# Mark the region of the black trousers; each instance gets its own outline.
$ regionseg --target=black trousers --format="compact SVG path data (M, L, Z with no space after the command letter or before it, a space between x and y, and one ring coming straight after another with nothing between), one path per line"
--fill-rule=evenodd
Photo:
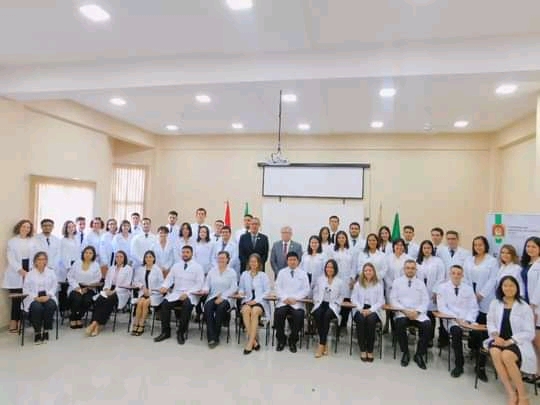
M166 299L162 301L161 308L161 313L160 313L162 329L162 333L170 334L171 332L170 324L171 316L171 311L176 307L180 307L180 310L176 312L176 314L178 321L178 329L177 333L185 334L189 325L189 321L193 307L193 305L188 297L185 300L169 301Z
M346 328L349 316L351 312L351 308L342 307L340 311L341 318L340 327L341 328ZM343 301L346 302L351 302L350 298L344 298Z
M336 316L330 307L328 302L322 302L320 306L314 311L313 316L316 326L319 337L319 343L322 345L326 345L329 330L331 321L336 318Z
M106 298L100 295L98 297L94 304L94 309L92 321L96 321L100 325L105 325L114 309L114 308L118 306L118 298L116 294L112 294Z
M95 293L94 291L88 290L84 295L76 291L72 291L69 296L68 303L71 310L70 317L70 321L77 321L81 320L86 313L90 307L92 303L92 299Z
M21 308L22 298L13 298L15 299L11 299L11 320L16 321L20 321L21 319ZM22 288L18 289L10 289L8 290L10 294L18 294L22 293Z
M289 344L296 344L299 338L299 331L301 330L304 319L304 309L295 309L289 305L285 305L275 309L274 316L274 323L278 344L286 344L285 325L285 321L288 316L289 318L289 323L291 331L289 338Z
M215 303L216 298L210 299L212 300L207 301L204 307L204 313L206 318L207 328L207 336L208 342L214 341L219 343L220 334L222 325L226 319L229 315L230 304L227 300L223 300L219 305Z
M356 324L356 330L357 338L359 346L361 352L373 353L374 347L376 325L380 320L377 314L373 312L368 315L369 316L364 316L359 310L354 316L353 320Z
M460 326L455 325L450 328L450 334L452 338L452 346L455 356L455 366L458 367L463 368L464 364L463 345L463 331Z
M469 343L469 347L474 351L475 355L479 355L480 350L482 347L484 340L488 338L488 334L487 331L480 331L474 330L470 332ZM479 311L476 321L479 324L485 325L487 322L487 314ZM485 367L486 361L486 356L479 356L479 360L478 364L480 368Z
M61 282L63 283L59 283L58 298L58 302L59 310L63 313L69 306L68 296L67 293L69 285L67 282Z
M419 335L416 353L423 356L427 351L428 342L431 335L431 322L429 319L422 322L415 320L411 320L405 316L401 317L395 318L394 323L396 336L402 353L409 353L408 345L407 328L410 326L416 326L419 330Z
M41 333L42 330L51 330L53 323L53 317L56 310L57 306L54 300L50 299L44 303L42 303L35 301L32 302L29 309L29 318L32 325L36 333Z

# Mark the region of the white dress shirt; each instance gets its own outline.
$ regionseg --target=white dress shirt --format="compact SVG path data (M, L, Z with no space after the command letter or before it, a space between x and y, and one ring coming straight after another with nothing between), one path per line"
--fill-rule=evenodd
M376 313L381 322L383 318L383 312L382 308L385 302L383 287L383 283L380 281L374 284L369 284L364 287L358 280L354 285L351 297L351 302L357 307L353 309L353 315L364 308L364 305L370 305L369 311Z
M23 293L28 295L23 302L25 311L29 311L30 305L38 296L40 291L45 291L47 296L57 304L56 291L57 293L58 282L54 270L46 267L42 273L33 268L28 273L25 278L23 286Z
M467 258L464 264L464 280L472 286L475 290L477 294L481 294L484 298L479 303L480 311L486 314L489 309L489 306L495 295L495 287L497 279L498 265L496 259L489 255L487 253L481 263L475 265L474 256Z
M52 269L56 271L58 270L60 261L60 248L61 242L59 238L51 234L48 237L41 233L37 235L36 234L35 238L38 251L43 251L47 253L48 257L48 261L47 266ZM61 281L65 281L65 276L63 279L58 279Z
M202 290L204 285L204 271L200 264L193 260L187 262L182 261L174 264L169 272L162 285L162 287L169 289L174 285L173 290L167 294L165 298L170 302L178 301L181 295L186 294L193 305L198 305L199 299L201 298L193 294Z
M445 272L445 266L443 261L439 257L433 256L428 257L424 257L422 264L418 264L417 273L417 277L426 285L430 299L429 302L428 310L433 311L437 310L436 302L434 297L440 284L446 279L444 278Z
M74 290L80 287L80 284L87 285L99 283L102 277L102 276L99 264L95 261L91 262L90 266L87 270L83 270L82 265L83 264L81 260L77 260L73 265L69 271L67 275L67 280L69 284L68 291L68 295Z
M437 295L437 302L438 310L443 314L452 316L456 319L463 320L472 323L476 322L479 309L476 297L471 286L465 283L461 283L457 286L452 283L453 282L449 280L442 283L439 287ZM456 320L449 320L445 322L446 328L448 330L453 326L457 325ZM456 293L456 287L457 289L457 296Z
M66 280L67 275L73 263L81 259L81 254L80 245L75 238L63 237L60 242L60 251L59 268L57 271L57 277L59 281Z
M131 243L131 252L133 264L135 268L140 267L143 262L145 252L152 249L157 240L156 236L151 233L140 233L133 236Z
M349 287L343 285L344 281L337 277L333 279L331 284L326 276L322 275L315 281L313 292L313 306L312 313L325 301L329 303L329 308L333 311L337 318L339 323L341 319L340 313L341 309L341 305L345 297L345 287Z
M223 300L228 300L232 308L234 303L230 296L234 294L238 289L236 272L228 266L222 273L217 267L215 267L209 271L204 284L203 290L208 291L207 301L208 301L220 295Z
M288 298L292 298L297 300L307 298L310 292L309 280L306 272L299 268L293 270L288 267L286 267L279 272L276 281L276 293L278 300L276 303L276 308L288 305L283 301ZM290 305L295 309L305 309L304 303L298 301L294 305Z
M394 280L390 296L390 305L395 308L409 310L413 310L419 313L417 319L418 321L422 322L429 319L427 316L427 312L429 303L429 298L427 289L423 281L422 281L416 277L409 279L405 275ZM404 317L405 315L396 310L395 315L396 318Z

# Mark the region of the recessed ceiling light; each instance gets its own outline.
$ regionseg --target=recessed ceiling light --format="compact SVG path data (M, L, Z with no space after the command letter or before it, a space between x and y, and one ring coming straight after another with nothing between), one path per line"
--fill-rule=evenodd
M282 101L285 102L289 103L296 102L297 100L297 96L294 94L283 94L282 97Z
M495 93L501 95L505 95L514 93L517 89L517 85L513 84L503 84L496 88Z
M468 126L469 124L469 122L464 120L459 120L454 123L454 127L457 128L464 128Z
M378 129L383 127L384 125L385 124L381 121L374 121L372 122L371 123L371 128L373 128Z
M392 88L384 88L380 90L379 95L382 97L387 98L394 97L396 93L396 89Z
M89 4L80 7L79 9L80 13L88 19L94 22L102 22L110 20L110 14L98 5L94 4Z
M243 129L244 127L242 123L233 123L232 126L233 129Z
M200 103L209 103L211 102L211 98L207 95L201 94L196 96L196 100Z
M253 0L227 0L227 4L231 10L242 10L251 9L253 6Z
M165 126L166 129L170 131L177 131L179 128L179 126L174 124L169 124Z
M123 106L127 103L125 99L118 97L114 97L109 100L110 103L116 106Z
M311 127L310 124L306 123L301 123L299 124L298 125L298 129L302 131L306 131L310 130Z

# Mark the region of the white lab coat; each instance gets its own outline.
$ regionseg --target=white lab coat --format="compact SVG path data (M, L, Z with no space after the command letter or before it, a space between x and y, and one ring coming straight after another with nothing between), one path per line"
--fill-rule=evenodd
M237 282L240 277L240 265L238 253L238 246L231 238L225 245L223 248L223 239L216 243L214 247L212 263L212 267L217 267L217 257L220 251L224 251L228 252L230 256L230 260L228 266L236 272L237 276Z
M428 309L430 311L434 311L438 308L434 299L434 295L437 294L439 285L446 279L444 278L445 272L445 266L442 260L439 257L433 256L428 257L430 258L424 257L422 264L418 265L417 277L426 285L430 299Z
M353 316L357 312L363 309L364 305L367 304L371 306L370 311L376 313L381 322L383 318L383 312L382 308L385 302L383 287L383 283L380 281L375 284L371 284L366 287L362 286L358 280L354 286L351 297L351 302L357 307L353 309Z
M324 274L324 266L327 261L327 256L323 253L317 253L314 255L309 255L306 251L302 257L301 261L300 266L307 274L311 274L311 285L314 286L319 277Z
M186 269L184 269L184 262L179 262L173 265L162 285L162 287L169 289L174 285L173 290L167 294L166 299L170 302L178 301L181 295L187 294L192 304L197 305L200 298L194 294L194 293L202 290L204 283L204 271L200 264L193 260L190 260Z
M174 245L168 239L164 248L161 244L158 239L154 245L153 245L151 250L153 251L156 257L156 263L160 268L164 268L167 271L169 271L175 261L174 252Z
M392 255L393 253L393 247L392 242L388 241L384 246L381 244L378 249L383 255L388 256Z
M355 274L360 274L365 263L369 262L374 265L377 275L377 277L381 280L385 278L388 271L388 264L392 257L396 257L393 254L387 255L383 253L378 250L374 253L369 252L365 252L361 250L358 256L357 263L357 268Z
M321 244L322 252L329 258L331 258L334 251L334 244L330 243L323 243Z
M170 224L166 224L168 225L164 225L169 229L168 238L168 239L172 246L174 246L174 245L179 238L180 228L180 226L176 224L171 226Z
M178 238L173 246L174 252L174 257L175 263L180 262L182 262L182 248L185 246L191 246L193 249L196 243L194 238L189 238L186 240L182 238Z
M521 370L525 373L532 374L536 374L537 370L537 362L535 353L532 342L535 336L535 330L533 317L533 313L529 305L524 302L520 303L516 301L513 305L510 314L510 323L512 331L512 338L516 343L521 353L522 361ZM504 309L504 303L496 299L491 302L487 315L487 326L490 337L483 343L487 349L490 339L492 341L491 334L495 332L500 332Z
M18 289L23 287L23 280L21 275L17 272L22 268L22 260L27 258L29 261L29 269L31 269L34 255L38 252L38 247L34 238L20 238L19 236L15 236L8 241L7 250L7 256L8 266L4 274L3 288L8 289Z
M38 295L39 291L46 291L47 296L57 304L56 292L57 294L58 282L54 270L47 267L42 273L33 268L28 273L25 278L23 286L23 293L29 295L23 300L24 310L29 312L30 305Z
M528 291L530 304L536 306L535 313L537 317L536 326L540 327L540 258L529 269L527 277L528 281Z
M458 287L458 295L455 294L455 285L449 280L442 283L439 287L437 295L437 301L438 309L441 313L455 317L455 319L464 320L471 323L476 322L479 309L476 297L471 286L465 283L461 283ZM445 322L446 328L448 330L453 326L457 325L456 320L449 320Z
M82 261L78 260L73 265L67 275L67 279L69 284L68 291L68 296L74 289L79 288L80 284L87 285L94 284L100 282L102 276L99 264L96 261L92 262L88 270L84 271L82 268Z
M132 294L132 290L123 288L121 287L128 287L132 285L133 277L133 270L131 266L127 265L123 267L118 269L116 265L112 265L107 273L104 285L104 290L110 290L113 284L116 286L115 291L117 295L118 301L118 308L120 309L124 308L129 301Z
M341 312L341 304L345 298L344 289L349 289L348 285L344 286L344 282L338 277L334 277L332 284L329 284L328 279L325 275L321 275L315 282L313 290L313 306L312 313L319 308L323 301L326 289L329 289L329 308L333 311L337 318L339 323L341 320L340 310Z
M250 271L245 271L240 275L239 290L239 294L245 296L241 299L242 304L253 300L263 306L266 318L271 317L271 311L269 302L264 298L269 295L271 291L270 280L267 274L260 271L253 278ZM253 290L255 294L253 296Z
M134 278L133 283L134 286L138 286L140 288L139 293L140 298L144 293L143 288L149 288L149 294L151 306L155 307L161 304L164 298L160 292L151 290L159 290L164 282L164 278L162 270L160 269L158 265L153 265L148 276L148 285L146 285L146 267L142 266L136 269Z
M408 279L405 275L394 280L390 296L390 305L395 308L409 310L413 310L419 312L417 319L418 321L422 322L429 319L427 316L427 312L429 304L429 298L427 289L423 281L422 281L416 277ZM398 311L393 315L397 318L404 317L405 315ZM411 287L407 286L410 279L411 283Z
M61 239L60 246L60 255L59 266L57 272L57 277L60 282L66 280L68 274L72 266L71 264L81 260L81 254L80 245L78 241L74 238L65 237Z
M133 263L133 258L131 252L131 243L133 236L132 232L128 234L127 238L121 233L117 233L112 240L112 249L115 254L119 251L123 251L127 254L129 263Z
M521 296L524 296L525 292L524 285L521 275L521 270L522 270L521 266L515 263L511 263L507 264L501 264L498 270L497 277L497 281L495 285L495 290L499 284L501 279L505 276L513 276L518 282Z
M100 265L110 267L114 262L114 258L113 254L115 253L113 247L112 241L115 236L110 232L105 232L100 239L99 253L100 261ZM129 254L130 253L126 252L127 258L129 262Z
M145 252L151 250L157 240L156 236L151 233L146 234L140 233L133 236L131 243L131 253L133 265L136 268L141 266L143 262Z
M81 248L81 252L86 246L91 246L95 249L97 257L97 261L100 262L100 247L101 233L98 233L94 231L92 231L84 235L83 245L82 243Z
M238 288L237 280L235 271L228 266L222 274L217 266L210 270L207 276L204 285L203 290L208 292L207 301L212 300L220 294L222 299L228 301L232 309L234 304L234 300L230 298L237 290Z
M351 251L348 249L339 249L331 251L331 258L337 262L338 266L338 272L337 277L343 281L343 285L345 298L350 298L351 290L349 286L350 281L355 279L356 274L353 268L353 259Z
M406 254L416 261L418 257L419 249L419 244L413 241L409 241L411 242L405 242L407 247L406 251L407 250Z
M497 279L498 265L496 259L492 256L486 254L483 261L477 265L474 262L474 256L471 256L465 260L464 267L464 281L468 283L472 286L476 282L476 293L481 294L484 298L479 303L480 312L487 313L489 306L495 295L495 287Z
M293 298L297 300L307 298L310 293L310 288L307 273L299 268L292 270L294 273L294 278L291 274L291 269L288 266L279 272L276 280L276 295L278 299L276 303L276 308L288 305L283 301L288 298ZM290 305L295 309L305 309L305 304L297 301L294 305Z
M390 256L383 256L386 260L385 266L387 267L385 272L382 263L380 265L383 270L382 278L377 271L377 276L379 280L384 280L384 284L386 297L390 296L392 285L394 280L404 275L404 264L406 260L411 260L411 257L407 254L403 253L402 255L398 257L394 254Z
M211 270L212 266L212 261L214 254L214 242L196 242L194 248L194 252L193 256L196 261L201 265L204 271L205 275Z
M453 256L451 256L449 246L442 246L437 250L437 254L436 256L442 259L445 265L447 271L445 273L445 280L449 279L449 269L454 265L458 265L464 267L465 260L471 256L471 252L459 246L455 251Z
M38 251L43 251L47 253L48 257L48 262L47 266L57 272L59 266L60 258L60 247L61 243L59 238L53 235L49 235L49 243L47 243L47 238L44 234L40 233L35 238Z

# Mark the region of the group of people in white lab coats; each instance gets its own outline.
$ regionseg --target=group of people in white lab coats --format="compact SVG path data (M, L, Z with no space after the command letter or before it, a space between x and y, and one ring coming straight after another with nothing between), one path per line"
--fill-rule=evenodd
M529 237L520 258L512 245L503 245L497 259L491 254L488 240L481 235L473 239L471 252L460 246L458 232L433 228L429 239L416 244L414 226L404 226L403 237L392 241L390 229L386 226L362 239L360 223L352 222L347 232L339 228L339 217L331 216L327 225L308 239L305 253L299 246L292 251L291 228L287 240L277 241L274 246L283 258L272 263L280 268L275 281L275 306L273 323L276 330L277 350L282 351L287 344L291 352L296 352L308 302L319 338L315 355L318 359L328 353L327 338L331 322L336 320L340 328L346 328L351 310L362 361L372 362L376 327L382 323L386 330L390 325L402 352L401 365L407 366L410 359L407 337L408 327L418 328L418 346L413 359L421 369L426 369L424 357L437 334L440 348L451 343L455 354L455 365L450 375L458 378L463 372L463 331L470 327L469 346L478 357L476 372L481 380L487 381L482 347L487 345L503 383L513 400L523 398L525 392L516 380L514 364L533 378L537 371L540 345L540 237ZM219 219L212 227L205 224L207 211L201 208L196 211L196 222L177 224L178 212L169 211L167 225L159 226L156 234L151 233L152 221L134 212L130 221L110 219L105 223L99 218L92 218L88 232L85 217L63 223L61 239L53 235L54 221L44 218L40 224L42 232L34 236L33 224L27 220L18 221L8 245L8 263L3 287L13 293L25 293L23 305L34 327L36 344L47 341L55 309L70 312L70 328L83 328L83 318L92 307L92 318L85 332L90 336L97 336L114 310L125 307L137 290L132 336L144 334L145 322L151 307L160 311L162 330L156 341L170 338L170 310L178 310L177 342L183 344L193 306L201 306L203 297L209 347L219 344L221 326L237 303L231 296L239 292L240 313L248 337L244 354L260 349L257 333L260 317L271 317L271 282L264 270L264 261L258 253L251 254L244 269L240 268L238 240L250 231L248 215L243 227L234 233ZM17 332L20 319L20 301L14 298L9 331ZM285 335L285 319L290 321L290 335ZM517 295L508 291L516 289Z

